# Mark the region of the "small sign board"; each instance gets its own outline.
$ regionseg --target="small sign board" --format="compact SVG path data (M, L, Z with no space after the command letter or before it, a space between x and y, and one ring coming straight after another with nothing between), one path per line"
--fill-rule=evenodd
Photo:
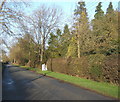
M42 71L47 71L47 65L43 64L42 65Z

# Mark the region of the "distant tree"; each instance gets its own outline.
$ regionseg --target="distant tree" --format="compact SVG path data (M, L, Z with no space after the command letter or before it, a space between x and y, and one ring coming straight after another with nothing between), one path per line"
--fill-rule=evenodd
M19 63L17 64L32 66L32 67L36 65L35 64L38 60L36 56L37 56L36 49L37 51L37 47L34 41L32 36L28 34L24 34L26 35L22 38L19 38L17 43L13 46L12 47L10 50L10 55L11 61L14 61L14 63Z
M7 52L3 50L1 50L2 55L0 57L1 61L4 62L8 62L9 60L8 55L7 57Z
M17 46L17 44L13 46L10 48L10 56L9 54L11 62L15 63L20 64L22 63L24 66L24 63L20 62L24 60L22 57L23 57L21 50L20 52L20 48L21 47Z

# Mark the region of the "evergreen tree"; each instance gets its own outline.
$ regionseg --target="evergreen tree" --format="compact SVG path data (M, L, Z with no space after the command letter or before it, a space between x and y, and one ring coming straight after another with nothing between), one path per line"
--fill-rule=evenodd
M104 50L105 54L109 55L118 51L118 12L116 11L114 11L113 7L112 2L110 2L108 7L107 10L106 14L104 18L105 20L104 21L106 22L103 27L104 27L104 31L103 32L105 40L104 44L105 46L104 45Z
M57 29L56 34L51 33L50 36L48 43L49 45L48 50L47 50L50 55L49 57L56 58L57 57L61 57L62 55L62 48L61 37L62 35L60 34L62 34L60 29Z
M105 13L109 14L113 13L114 9L113 8L112 2L110 2L108 8L107 7L107 12Z
M69 29L67 23L64 27L63 33L61 37L62 49L62 56L66 56L66 55L70 41L70 37L71 37Z
M51 54L48 56L53 58L57 56L56 55L57 50L56 52L57 40L57 36L52 33L50 33L50 37L48 43L49 44L48 51L49 54Z
M105 15L103 15L103 13L100 13L101 10L101 12L103 11L100 8L101 7L103 7L99 5L101 4L100 2L96 8L96 10L99 11L99 14L96 12L95 16L95 20L94 18L92 22L93 26L93 34L95 38L95 48L97 49L95 49L97 53L100 53L110 55L112 50L112 52L117 48L117 44L118 30L118 14L114 11L111 1L107 9L107 11ZM115 43L116 41L116 45ZM99 10L98 9L99 8Z
M102 2L99 2L97 7L96 8L95 12L97 13L94 15L95 19L102 19L100 18L104 16L104 11L102 9Z
M81 13L84 12L86 13L87 16L87 14L85 6L85 2L78 2L77 10L76 8L74 11L74 15L79 15L79 17Z
M58 28L56 32L56 33L60 38L61 34L61 30Z
M79 59L80 57L85 50L86 50L89 45L87 45L87 43L90 37L89 36L89 32L90 32L88 19L86 10L85 6L85 2L78 2L77 10L76 8L75 10L75 14L74 12L75 17L75 21L74 26L75 32L73 33L77 36L73 36L77 38L73 38L77 40L77 55Z
M63 35L64 34L70 34L70 33L67 23L64 27Z
M105 29L103 28L104 24L104 20L103 19L104 15L104 11L103 13L101 2L99 2L97 7L96 5L96 9L95 12L96 12L94 16L94 19L92 21L93 30L93 34L96 36L100 36L102 33L102 29Z
M76 41L75 37L72 37L70 41L70 43L68 47L68 50L66 54L67 58L72 57L77 57L77 53L76 55L77 51L77 46L76 48L77 44L77 39Z
M58 28L56 32L57 42L57 46L61 46L61 39L62 33L60 29Z
M96 12L94 16L94 19L92 21L93 30L93 34L96 36L100 36L102 33L103 26L104 24L103 20L104 16L104 11L103 13L101 2L100 3L99 1L98 6L96 6L96 10L94 11Z
M104 13L102 9L102 4L100 1L96 7L95 13L96 12L94 16L94 19L92 20L93 32L94 41L95 43L94 48L95 52L100 52L100 51L103 47L103 43L105 40L103 32L104 30L105 21L104 17L105 19Z

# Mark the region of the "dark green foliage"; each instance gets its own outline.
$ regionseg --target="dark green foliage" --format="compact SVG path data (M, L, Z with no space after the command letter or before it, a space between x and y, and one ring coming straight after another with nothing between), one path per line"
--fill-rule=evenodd
M94 38L95 45L95 49L96 51L94 52L99 53L109 56L108 55L114 54L112 53L117 53L118 49L118 14L116 12L118 11L114 11L113 8L111 1L107 9L107 11L105 15L102 14L102 16L99 15L100 17L100 19L98 19L99 17L94 17L96 18L92 20L93 31L92 32L95 39ZM100 6L99 9L100 9L101 5L100 7L101 3L98 4L97 8L97 10L99 5ZM98 13L101 13L99 12L94 15L98 15ZM100 11L102 10L99 10Z
M104 29L104 24L105 20L103 19L104 15L104 13L102 9L102 3L100 2L99 2L97 7L96 5L96 9L95 12L96 12L94 16L94 19L92 20L93 32L94 35L98 36L102 34L102 30Z
M61 34L61 30L59 29L58 28L56 33L60 38Z
M97 54L93 55L89 55L88 57L89 69L90 75L92 78L93 79L98 81L102 80L99 78L101 78L102 72L102 65L104 62L105 56L102 54Z
M113 6L111 1L108 7L107 10L107 12L105 13L109 14L114 12Z
M63 34L68 34L66 33L70 34L70 33L67 23L64 27L64 31Z
M64 26L64 29L63 33L61 37L62 51L62 56L65 56L66 58L67 49L68 51L68 46L70 45L70 41L71 37L70 31L67 24Z
M56 34L51 33L50 36L49 41L48 42L49 46L47 50L50 55L50 57L54 58L59 57L63 56L62 55L61 51L62 45L61 46L62 41L61 43L61 38L62 34L61 36L61 30L59 29L57 29Z
M104 15L104 11L100 8L102 8L102 2L99 2L97 7L96 8L95 12L97 13L94 15L95 19L101 19Z
M51 55L52 58L61 57L65 57L67 52L70 40L70 35L71 37L70 32L68 26L69 25L65 25L63 33L62 33L60 29L57 29L56 34L51 33L50 36L50 37L48 42L49 46L47 50L50 55L49 58Z
M90 72L94 78L96 77L100 77L102 73L102 71L101 66L97 65L95 65L91 67Z
M57 53L56 55L57 51L57 36L52 33L51 32L50 36L48 44L49 44L48 51L48 52L50 55L48 56L53 58L56 57Z

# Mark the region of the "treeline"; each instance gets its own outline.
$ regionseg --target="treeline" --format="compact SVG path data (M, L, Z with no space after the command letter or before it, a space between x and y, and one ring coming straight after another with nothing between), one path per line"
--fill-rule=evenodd
M112 2L110 2L105 13L102 9L102 2L99 2L97 6L96 6L94 18L90 22L88 15L87 10L85 6L85 2L78 2L76 9L74 11L74 22L71 28L70 26L66 24L62 30L58 26L60 23L60 18L62 13L57 9L43 6L39 9L37 10L29 17L23 15L23 19L18 19L17 22L19 24L19 28L20 32L23 36L19 38L18 39L17 43L12 46L10 50L9 58L11 62L22 65L28 65L26 66L41 68L41 64L46 63L48 64L48 68L49 70L77 76L84 77L95 80L100 81L105 81L115 83L119 84L118 83L119 79L118 78L118 72L119 72L118 68L117 57L120 52L118 47L120 39L119 39L118 35L119 29L118 23L119 15L118 17L119 12L118 10L114 10L113 7ZM114 72L114 75L110 73ZM114 63L109 63L109 62L113 62Z
M80 2L79 1L78 6L74 13L75 17L75 21L73 26L72 31L69 30L68 25L65 25L63 33L61 33L60 29L57 30L55 34L51 33L49 41L49 46L47 50L50 54L48 54L55 58L56 57L76 57L80 58L81 56L93 54L100 54L109 55L113 54L118 53L118 15L118 11L115 11L113 8L112 3L110 3L106 13L105 15L103 11L101 8L102 7L101 2L100 2L96 8L94 17L96 17L90 22L89 22L87 14L87 11L85 7L85 3L84 2Z
M50 58L54 58L63 57L67 58L72 57L79 58L83 56L94 54L103 54L107 56L107 55L116 54L119 52L118 49L118 41L119 43L118 34L118 11L113 9L113 6L111 1L105 13L102 9L102 4L100 1L96 7L94 18L93 20L89 21L89 16L88 18L87 10L85 6L85 2L78 2L78 4L75 10L74 11L74 23L73 25L70 29L68 24L65 25L63 31L61 29L57 28L57 30L53 32L51 29L56 27L55 26L57 25L58 13L55 14L57 11L50 8L39 9L38 11L34 13L34 16L31 21L32 23L26 29L25 24L21 23L21 27L24 34L23 38L19 38L17 43L13 46L12 47L10 51L10 59L14 61L16 63L23 64L23 65L27 64L31 66L35 66L37 64L44 63ZM48 18L42 16L46 16L44 15L47 14ZM46 10L51 10L51 13L50 13ZM41 12L42 10L43 14L39 12ZM52 19L49 18L50 15ZM54 11L53 13L52 10Z

